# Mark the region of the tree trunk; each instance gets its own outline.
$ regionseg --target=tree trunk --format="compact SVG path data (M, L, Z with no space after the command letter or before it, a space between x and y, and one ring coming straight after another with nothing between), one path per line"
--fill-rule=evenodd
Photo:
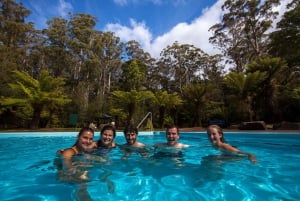
M163 128L164 124L163 126L164 122L165 108L164 107L160 107L159 110L159 127L162 128Z
M33 110L33 115L30 125L30 129L35 129L39 128L40 118L41 113L42 111L43 105L35 105L33 106L34 112Z

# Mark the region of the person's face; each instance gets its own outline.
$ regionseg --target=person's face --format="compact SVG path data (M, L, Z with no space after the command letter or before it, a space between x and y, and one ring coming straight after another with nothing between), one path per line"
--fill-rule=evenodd
M114 138L114 135L112 130L104 130L102 134L101 135L101 141L103 145L110 145L112 142Z
M125 136L127 143L127 144L132 145L136 142L137 134L134 132L127 132L125 135Z
M166 137L169 144L171 144L176 143L179 138L178 132L176 128L170 128L172 129L168 129L166 132Z
M221 140L222 134L220 133L219 132L217 128L216 128L210 127L212 128L209 128L207 133L208 137L208 138L212 144L216 144L221 142Z
M86 150L90 148L88 147L92 144L94 135L93 134L92 132L88 131L84 131L81 135L77 137L78 141L78 145L84 150Z

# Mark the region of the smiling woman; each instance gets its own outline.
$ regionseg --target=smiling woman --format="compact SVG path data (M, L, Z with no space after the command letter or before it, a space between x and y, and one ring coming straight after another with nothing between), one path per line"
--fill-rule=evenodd
M72 164L71 158L76 155L81 154L85 152L91 151L92 147L93 140L94 136L94 130L88 127L83 127L79 132L77 136L77 139L75 143L71 148L67 148L67 149L57 151L58 154L61 154L64 160L64 165L67 169L68 171L73 167Z

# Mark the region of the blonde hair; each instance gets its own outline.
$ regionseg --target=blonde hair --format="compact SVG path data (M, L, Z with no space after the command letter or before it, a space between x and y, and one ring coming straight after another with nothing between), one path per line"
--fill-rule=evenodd
M217 125L211 125L209 126L208 126L207 130L207 134L209 134L209 129L212 128L213 128L217 129L218 133L221 134L221 139L220 137L221 142L225 143L225 140L223 131L221 127Z

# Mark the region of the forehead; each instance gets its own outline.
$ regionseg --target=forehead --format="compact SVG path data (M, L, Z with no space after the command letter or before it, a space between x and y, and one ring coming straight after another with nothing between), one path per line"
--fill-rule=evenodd
M84 131L79 137L93 137L94 135L92 132L88 131Z
M104 130L102 134L109 134L113 135L113 131L111 130Z
M212 128L209 128L208 133L219 133L217 128L214 127L210 127Z
M170 128L166 130L168 131L167 132L177 133L177 128Z
M132 132L129 132L125 133L125 135L126 137L131 136L137 137L136 136L138 135L136 133Z
M136 132L134 131L128 131L124 134L136 134Z

